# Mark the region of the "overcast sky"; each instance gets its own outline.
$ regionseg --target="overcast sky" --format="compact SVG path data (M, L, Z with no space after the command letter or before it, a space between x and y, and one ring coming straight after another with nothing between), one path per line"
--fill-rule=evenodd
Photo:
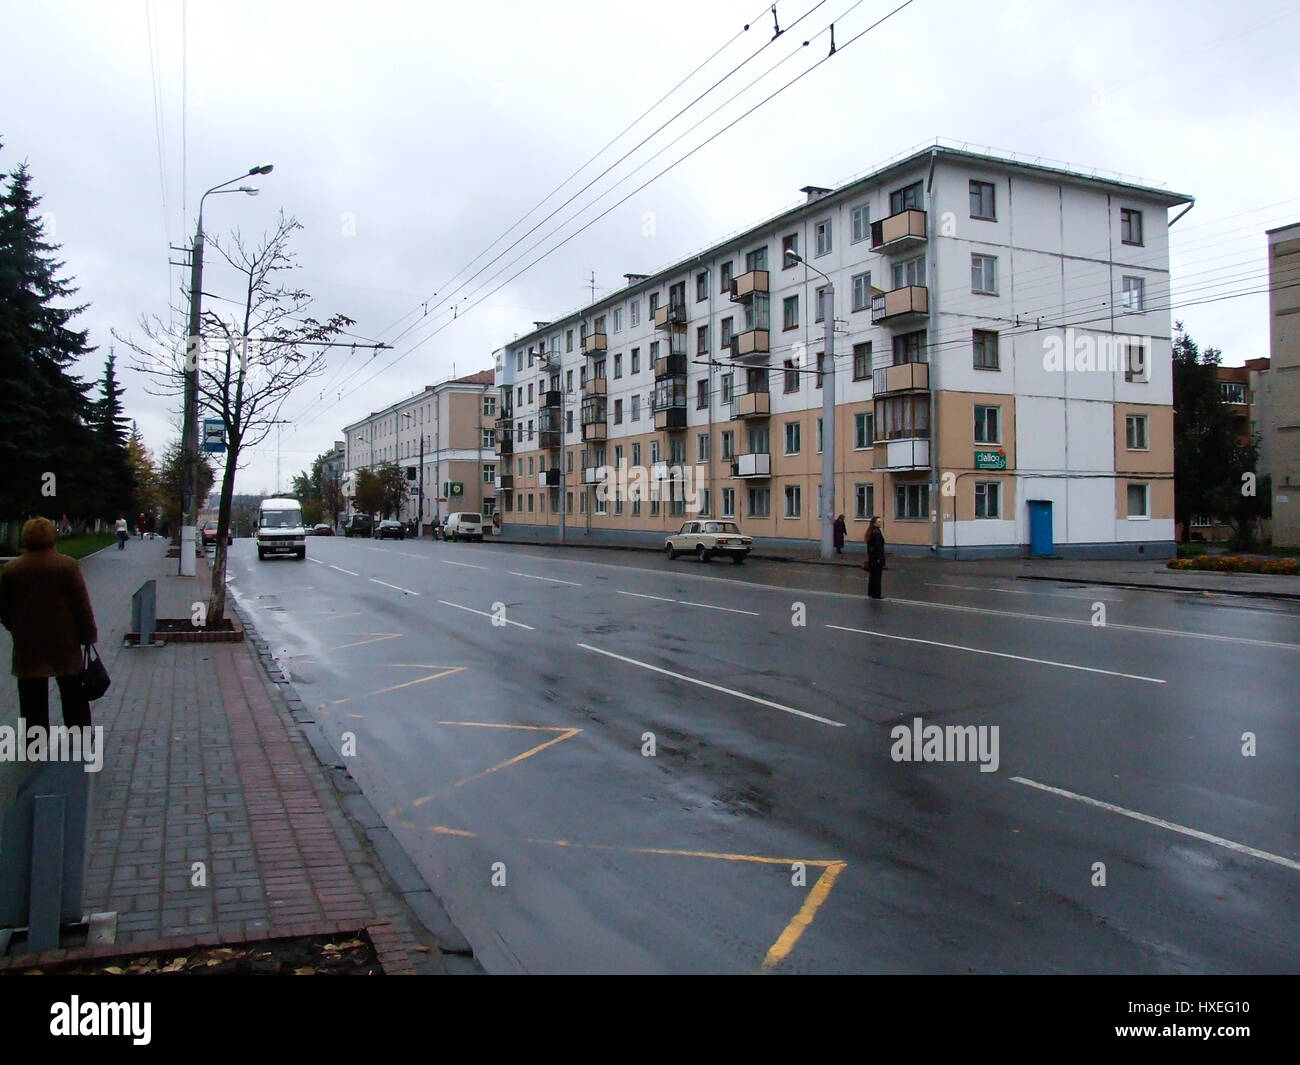
M589 300L592 270L599 295L622 286L623 272L651 272L800 201L801 185L836 185L936 136L1116 172L1196 197L1196 208L1172 230L1174 302L1210 299L1266 286L1265 230L1300 219L1300 70L1293 58L1300 11L1290 0L967 3L963 0L918 0L852 44L846 42L901 2L782 0L776 8L783 29L813 11L622 166L455 295L456 314L442 304L480 251L720 47L733 43L594 166L475 266L483 264L638 140L771 39L773 18L756 0L659 0L655 2L369 3L0 0L0 170L27 161L63 258L89 307L79 321L100 349L80 370L98 379L114 330L138 336L141 314L183 319L182 271L168 265L169 247L190 241L202 191L263 163L275 164L257 196L212 195L203 209L206 233L260 235L283 209L305 225L294 244L317 318L340 312L356 320L355 337L395 343L379 355L335 349L328 372L287 403L282 455L284 485L352 421L434 381L491 367L491 353L539 319L553 319ZM833 18L838 54L521 276L481 298L560 239L553 238L487 285L508 262L668 141L785 58L782 64L560 233L565 235L828 53ZM1197 340L1223 348L1228 365L1268 353L1267 295L1253 294L1174 310ZM156 452L178 433L170 401L150 396L118 345L127 410ZM237 492L269 492L277 486L274 436L239 473ZM238 281L207 256L204 292L238 297Z

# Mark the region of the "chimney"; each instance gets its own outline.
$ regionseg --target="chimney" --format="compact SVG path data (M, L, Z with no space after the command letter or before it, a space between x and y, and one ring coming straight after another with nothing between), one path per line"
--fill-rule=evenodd
M806 203L813 202L831 193L832 189L811 185L803 187L800 191L806 194Z
M548 321L535 321L533 322L535 329L540 329L544 328L551 323Z
M624 276L627 282L628 286L631 286L649 279L649 275L630 273L625 273Z

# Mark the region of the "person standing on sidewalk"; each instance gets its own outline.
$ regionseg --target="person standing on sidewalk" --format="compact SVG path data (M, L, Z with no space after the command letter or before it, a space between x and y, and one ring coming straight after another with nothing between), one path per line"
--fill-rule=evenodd
M84 666L84 646L98 642L97 626L86 586L77 561L54 550L55 532L52 521L38 516L25 523L20 534L24 553L0 570L0 621L13 636L12 672L17 678L20 716L28 727L49 728L49 677L57 678L65 726L91 726L91 711L80 681Z
M882 573L885 566L885 543L879 517L873 517L865 537L868 557L866 565L869 579L868 596L874 599L882 599Z
M124 550L125 544L129 536L129 530L127 522L124 517L119 517L115 524L115 529L118 539L119 550Z
M147 527L146 517L142 511L137 518L137 529L140 539L143 540Z
M837 554L842 554L843 547L845 542L847 529L844 515L840 514L835 519L833 525L833 541L835 550Z

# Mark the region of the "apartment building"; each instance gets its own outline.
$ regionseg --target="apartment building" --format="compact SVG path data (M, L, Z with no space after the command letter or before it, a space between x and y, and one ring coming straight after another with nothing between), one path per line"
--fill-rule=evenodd
M1105 557L1165 557L1174 551L1168 212L1191 198L1121 180L935 144L836 189L808 186L796 207L652 275L630 274L620 291L524 334L494 353L500 398L498 506L505 525L545 530L560 521L588 536L659 540L692 514L731 518L762 541L815 542L820 537L826 314L834 316L834 512L846 514L850 539L861 540L872 515L881 516L892 551L957 555L1044 553Z
M1218 367L1215 374L1221 403L1225 406L1233 423L1238 441L1244 445L1258 437L1260 445L1255 470L1260 480L1269 474L1268 457L1263 435L1269 408L1267 397L1269 358L1248 359L1241 367ZM1236 529L1227 517L1219 515L1193 515L1191 525L1191 539L1218 542L1231 539Z
M495 510L497 466L495 431L498 397L491 369L432 385L344 428L344 491L351 515L357 471L391 462L415 473L408 498L398 517L403 521L418 515L421 458L424 488L422 525L456 511L478 511L489 514Z
M1271 527L1274 546L1300 548L1300 222L1267 232L1270 288L1270 363L1263 437L1273 484L1273 501Z

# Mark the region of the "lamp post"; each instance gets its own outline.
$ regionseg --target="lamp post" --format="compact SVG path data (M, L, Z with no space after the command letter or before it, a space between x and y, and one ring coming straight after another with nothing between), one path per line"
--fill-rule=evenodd
M416 532L417 540L422 536L424 487L424 445L425 435L421 426L420 438L419 482L418 493L418 511ZM404 412L403 416L408 419L414 424L414 418L410 412Z
M189 324L186 353L182 440L183 456L182 499L182 520L179 567L180 575L193 576L196 572L196 553L199 471L198 365L200 352L201 308L204 237L202 218L203 205L207 195L224 191L257 195L256 187L242 185L233 190L225 187L250 176L269 174L274 168L270 164L251 168L247 172L209 189L201 196L192 254Z
M833 558L833 531L835 500L834 474L835 454L835 391L834 338L834 286L829 277L821 271L811 266L799 255L792 251L786 251L787 262L799 263L826 279L826 302L823 308L825 324L825 347L822 372L823 401L822 482L821 498L822 516L820 554L823 559Z

